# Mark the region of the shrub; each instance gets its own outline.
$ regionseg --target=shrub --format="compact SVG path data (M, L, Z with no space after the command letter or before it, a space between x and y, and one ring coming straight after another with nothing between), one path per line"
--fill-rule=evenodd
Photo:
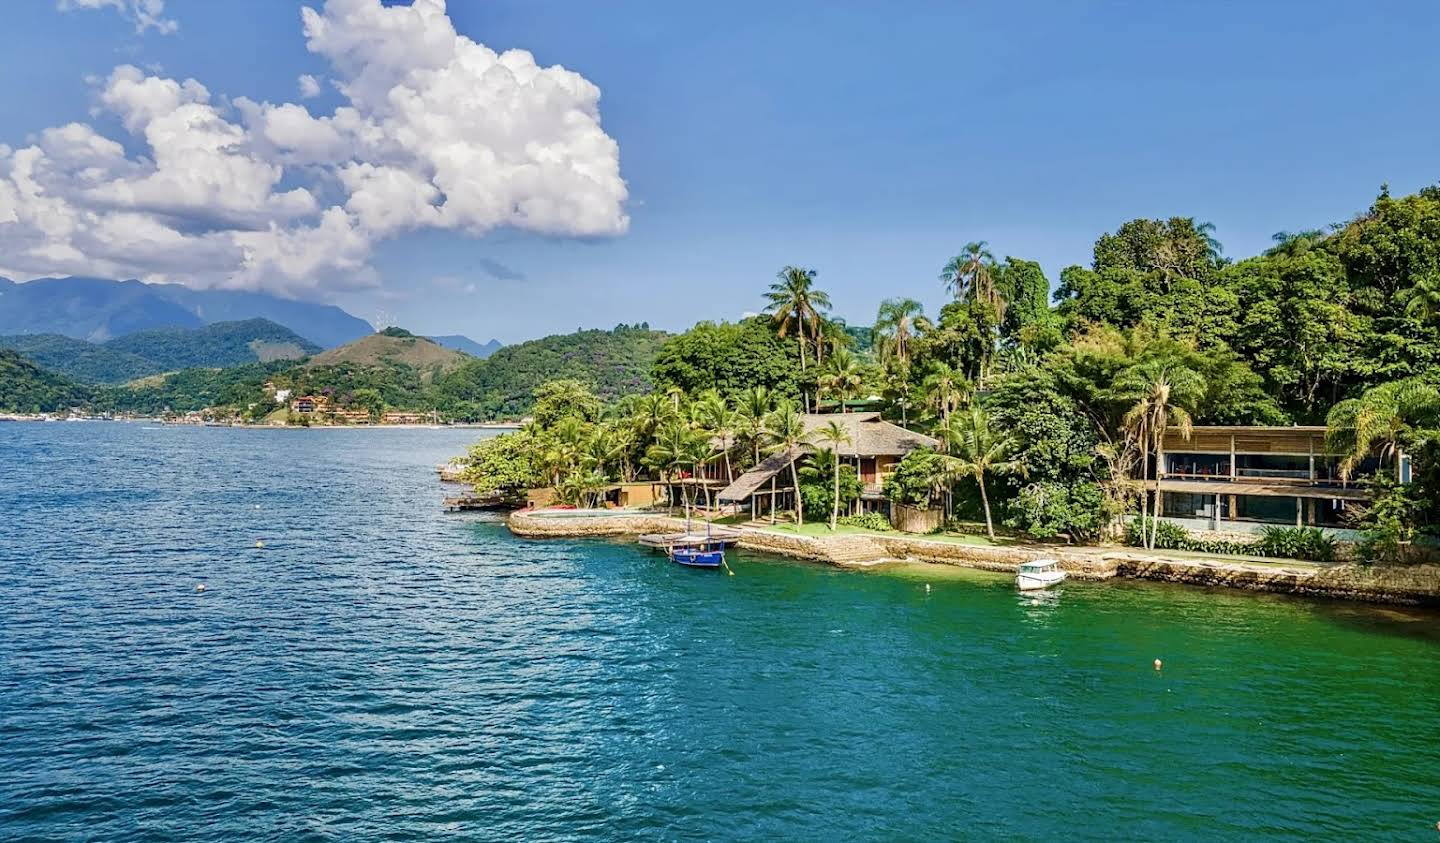
M1265 527L1260 538L1254 545L1256 554L1263 556L1302 559L1328 563L1334 561L1336 554L1336 541L1317 528Z
M1225 555L1245 555L1308 560L1328 563L1336 559L1336 542L1317 528L1267 527L1257 541L1241 542L1197 537L1178 525L1162 521L1157 525L1155 548ZM1124 539L1128 546L1143 546L1141 535L1141 519L1135 518L1127 525Z
M893 529L888 519L882 514L874 512L857 515L850 515L839 517L838 523L854 527L876 531L889 531Z

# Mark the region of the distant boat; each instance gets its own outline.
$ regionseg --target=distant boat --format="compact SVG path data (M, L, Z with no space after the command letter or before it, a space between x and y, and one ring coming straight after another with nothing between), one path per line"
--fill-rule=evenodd
M1067 578L1067 574L1059 569L1059 561L1052 559L1042 559L1020 564L1017 573L1017 585L1019 589L1024 591L1044 589L1060 583Z
M702 568L720 568L724 563L724 543L717 541L702 540L693 542L684 542L672 544L669 549L669 556L672 561L683 566Z

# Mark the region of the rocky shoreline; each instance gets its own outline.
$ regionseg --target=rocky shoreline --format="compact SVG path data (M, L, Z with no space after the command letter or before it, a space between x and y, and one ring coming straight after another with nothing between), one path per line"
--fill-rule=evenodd
M1365 567L1350 562L1325 566L1281 560L1264 562L1173 555L1130 548L1027 545L992 547L943 541L905 534L844 534L814 537L784 534L746 526L737 544L743 549L839 565L863 565L898 560L950 565L1007 573L1014 572L1020 563L1040 558L1054 558L1073 579L1104 580L1118 577L1402 605L1440 605L1440 564L1393 567ZM514 535L529 538L623 537L684 530L684 520L657 514L633 513L566 517L563 510L513 512L506 523Z

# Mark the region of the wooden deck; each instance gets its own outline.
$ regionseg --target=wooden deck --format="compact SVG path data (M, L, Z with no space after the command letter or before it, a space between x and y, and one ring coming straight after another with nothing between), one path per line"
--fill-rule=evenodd
M668 550L672 547L710 543L722 543L728 546L738 541L742 534L740 530L727 527L712 527L708 535L704 529L692 526L690 532L662 533L640 535L638 540L640 544L657 549Z

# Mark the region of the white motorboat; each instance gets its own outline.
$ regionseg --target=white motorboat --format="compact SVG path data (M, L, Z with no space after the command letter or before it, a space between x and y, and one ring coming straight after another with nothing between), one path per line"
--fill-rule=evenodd
M1017 571L1017 585L1019 589L1024 591L1044 589L1062 582L1067 578L1067 574L1059 568L1059 561L1052 559L1042 559L1019 564Z

